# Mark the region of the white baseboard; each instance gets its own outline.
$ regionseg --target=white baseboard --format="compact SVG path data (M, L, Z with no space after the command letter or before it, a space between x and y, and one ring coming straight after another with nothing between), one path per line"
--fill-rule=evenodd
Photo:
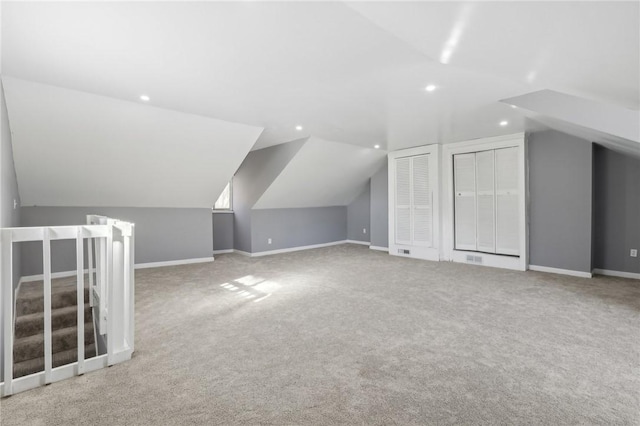
M610 270L600 269L594 269L593 274L618 277L634 279L639 279L640 281L640 273L631 273L627 272Z
M189 264L202 263L211 262L215 261L213 257L207 257L205 258L199 258L187 259L171 261L155 262L136 264L134 269L140 269L161 267L182 265Z
M313 249L320 248L338 245L344 244L348 242L348 240L340 240L340 241L311 245L294 247L267 251L251 253L247 253L251 257L258 257L276 254L279 254L292 252ZM247 252L245 252L240 254L243 254Z
M215 260L212 256L209 258L201 258L187 259L172 261L155 262L136 264L134 268L140 269L181 265L188 264L211 262ZM23 276L20 278L18 286L25 282L41 281L45 279L43 274L36 274L38 275ZM55 272L50 275L52 279L71 277L76 276L77 272L76 270L69 271ZM89 269L85 269L83 273L88 273Z
M356 244L370 246L371 243L366 241L352 240L347 240L344 242L352 244Z
M529 265L529 269L533 271L552 273L572 276L584 278L592 278L592 273L588 272L579 271L571 270L556 268L534 265Z
M220 250L215 250L213 251L213 255L222 254L233 253L234 251L234 249L224 249Z
M372 250L383 251L383 252L387 252L389 251L388 247L374 246L372 246L368 247Z
M19 281L19 285L25 282L42 281L44 280L44 274L38 274L36 275L22 276ZM73 271L69 271L55 272L51 273L51 278L54 279L76 276L77 272L76 270L71 270ZM84 269L84 273L88 273L88 269Z
M233 252L239 254L243 256L250 257L252 257L252 254L248 252L235 249L234 248Z

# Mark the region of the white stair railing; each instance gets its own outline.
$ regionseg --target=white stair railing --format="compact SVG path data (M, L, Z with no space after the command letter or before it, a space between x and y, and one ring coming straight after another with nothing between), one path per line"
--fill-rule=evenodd
M6 396L128 360L134 351L134 224L100 216L88 215L87 225L73 226L6 228L0 229L0 289L3 324L4 380L0 385L0 395ZM44 371L13 379L14 318L15 302L13 279L13 242L41 241L43 246L44 339ZM51 309L52 290L51 243L55 240L76 240L77 318L77 362L53 368ZM85 359L84 328L84 272L88 272L91 304L94 310L95 326L99 332L97 357ZM88 240L88 271L84 268L84 239Z

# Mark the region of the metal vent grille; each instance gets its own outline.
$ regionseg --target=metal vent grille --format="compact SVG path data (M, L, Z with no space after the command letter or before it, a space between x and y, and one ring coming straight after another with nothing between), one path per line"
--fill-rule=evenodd
M466 255L466 262L469 263L477 264L481 264L483 263L483 259L482 256L472 255Z

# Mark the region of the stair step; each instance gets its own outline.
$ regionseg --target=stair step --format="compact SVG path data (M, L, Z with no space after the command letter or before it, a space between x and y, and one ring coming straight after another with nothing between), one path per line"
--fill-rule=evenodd
M43 333L44 327L44 311L40 312L18 316L17 315L15 327L15 339ZM52 310L52 329L53 331L69 327L74 327L77 323L77 308L75 304L67 307L55 309ZM86 303L84 306L84 322L92 322L92 314L90 304Z
M35 373L40 371L44 371L44 357L40 357L20 362L14 362L13 377L15 378L24 376ZM77 361L77 349L74 348L52 354L52 364L53 368L75 362ZM95 343L90 344L85 346L85 359L91 358L96 356L96 352Z
M29 336L20 338L15 340L13 349L14 363L18 363L29 360L42 357L44 356L44 334L40 333ZM52 332L52 350L53 354L75 348L77 348L77 327L73 326L56 330ZM85 338L85 346L94 343L93 322L88 322L84 324Z
M44 294L41 286L39 291L21 292L16 300L16 317L37 313L44 311ZM51 304L52 310L72 306L76 306L77 298L77 290L74 285L56 288L55 285L52 290ZM85 286L84 293L84 300L89 302L89 289Z

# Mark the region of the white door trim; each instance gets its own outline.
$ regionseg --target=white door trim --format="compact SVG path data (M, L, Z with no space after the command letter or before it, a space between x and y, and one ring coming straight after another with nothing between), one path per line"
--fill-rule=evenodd
M467 254L475 254L483 257L484 264L499 267L524 271L528 269L528 177L526 137L524 133L519 133L503 136L477 139L456 143L443 145L441 165L443 190L442 202L442 258L449 261L464 262ZM519 256L506 256L468 251L454 250L454 202L453 179L453 155L458 154L468 153L509 147L519 147L520 182L519 189L521 196L519 202L520 218L519 223L520 241Z
M440 146L436 144L428 145L395 151L388 154L388 188L389 200L388 204L389 224L388 228L389 238L388 250L389 254L394 255L439 261L441 248L440 226ZM395 206L396 164L395 160L400 158L417 156L429 154L429 171L430 187L432 191L432 247L397 244L395 236ZM405 249L409 251L409 254L404 254Z

